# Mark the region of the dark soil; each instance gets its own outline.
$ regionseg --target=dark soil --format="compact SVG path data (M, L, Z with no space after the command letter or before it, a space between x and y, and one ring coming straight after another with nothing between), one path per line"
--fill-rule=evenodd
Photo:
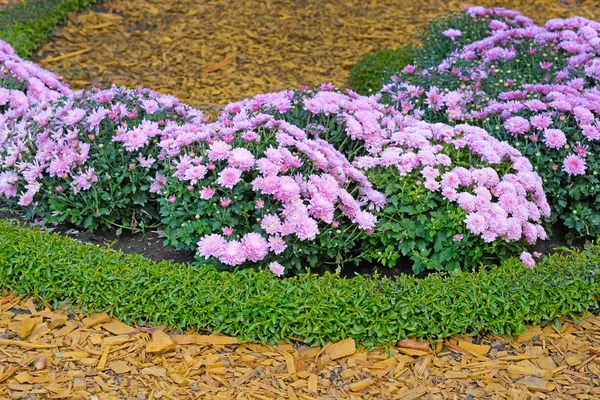
M180 250L170 246L163 246L164 238L161 236L159 231L149 231L144 234L138 233L125 232L121 235L117 237L113 231L101 232L91 232L80 229L69 224L59 224L54 226L48 226L42 227L43 230L70 237L85 243L93 244L99 246L108 246L112 249L119 250L127 254L140 254L155 261L159 261L166 260L170 262L190 262L194 260L194 251ZM31 225L39 225L39 223L26 221L19 214L8 212L0 212L0 219L16 219Z
M109 247L115 250L119 250L126 254L140 254L147 258L156 261L178 262L182 263L194 261L194 252L189 250L180 250L173 247L162 245L165 239L159 231L149 231L142 233L123 232L120 236L116 236L114 231L98 232L86 231L69 224L58 224L51 226L42 226L39 221L25 221L20 214L8 211L1 211L0 219L17 219L29 225L40 226L43 230L70 237L85 243ZM382 277L392 277L404 274L413 274L411 260L407 257L401 257L397 266L392 268L382 267L374 269L372 265L366 263L355 266L348 266L341 271L342 276L349 278L359 275L370 278L376 270L378 275ZM532 252L536 251L546 255L560 251L560 247L566 247L583 249L587 244L585 239L580 239L568 244L565 238L567 232L566 228L557 224L549 238L545 241L536 243L530 250ZM432 271L426 271L416 276L420 279L426 276ZM312 273L323 274L325 270L312 269Z

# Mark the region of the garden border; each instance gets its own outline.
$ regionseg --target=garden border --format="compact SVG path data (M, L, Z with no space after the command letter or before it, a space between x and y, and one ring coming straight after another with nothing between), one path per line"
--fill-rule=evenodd
M247 340L273 343L279 340L297 340L313 345L351 337L366 347L390 344L407 336L437 341L458 334L475 334L487 331L497 334L518 334L525 330L525 324L546 324L561 316L573 316L598 307L600 295L600 248L597 244L588 250L548 256L532 270L525 269L519 260L511 259L494 269L475 272L465 271L448 276L434 274L422 279L404 275L394 280L383 278L366 279L360 276L350 279L330 274L319 276L308 273L295 278L279 279L267 270L259 271L219 272L213 268L151 261L139 255L127 255L29 227L22 227L17 221L3 220L0 224L0 287L21 295L31 294L53 303L65 301L86 312L105 311L128 323L159 325L182 329L209 329Z
M75 12L90 6L99 0L27 0L29 1L12 4L0 12L0 38L10 44L19 56L26 59L30 57L33 53L58 25L64 22L70 12Z

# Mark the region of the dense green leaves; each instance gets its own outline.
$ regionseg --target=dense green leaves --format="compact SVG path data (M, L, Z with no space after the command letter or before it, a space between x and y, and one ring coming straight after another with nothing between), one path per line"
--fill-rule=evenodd
M348 82L349 87L360 94L367 95L376 93L381 89L382 85L388 81L391 76L396 74L413 61L416 54L416 49L409 45L396 50L386 49L366 55L354 65L350 72L350 76Z
M20 2L8 7L0 13L0 38L12 45L18 55L24 58L28 58L39 46L46 37L60 24L64 21L68 13L76 11L89 6L98 0L29 0Z
M450 275L433 274L423 279L403 275L394 280L383 278L366 279L360 276L347 280L331 274L320 276L305 274L289 279L277 279L268 271L243 270L235 273L217 272L215 268L153 262L137 255L126 255L30 228L23 228L10 221L0 221L0 287L22 294L40 295L46 301L67 301L87 311L107 311L125 321L182 328L206 328L254 341L271 342L294 337L315 344L352 337L364 345L386 344L410 336L438 340L456 334L489 331L500 334L521 332L527 323L549 323L556 317L582 312L597 306L600 293L599 246L583 252L550 256L533 270L525 269L518 260L512 259L497 268L474 273L460 272Z

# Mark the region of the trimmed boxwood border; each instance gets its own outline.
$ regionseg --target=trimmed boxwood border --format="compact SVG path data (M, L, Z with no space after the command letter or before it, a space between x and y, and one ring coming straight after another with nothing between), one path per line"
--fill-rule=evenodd
M313 345L352 337L366 347L389 344L403 338L415 336L435 341L457 334L473 334L485 331L501 334L521 333L527 323L544 325L561 316L573 316L597 307L600 294L600 247L550 256L533 270L528 270L516 259L508 260L497 268L475 272L460 272L451 276L431 275L423 279L400 275L397 279L356 277L348 280L332 274L318 276L308 273L295 278L279 279L267 271L242 270L234 273L217 271L213 268L151 261L139 255L127 255L21 225L16 221L2 220L0 224L0 287L21 295L34 295L55 303L65 301L87 312L106 311L127 323L162 325L184 329L209 329L248 340L266 342L297 339Z
M9 6L0 13L0 39L9 43L20 57L25 58L29 58L33 53L58 25L64 22L69 12L75 12L87 7L99 0L26 0Z

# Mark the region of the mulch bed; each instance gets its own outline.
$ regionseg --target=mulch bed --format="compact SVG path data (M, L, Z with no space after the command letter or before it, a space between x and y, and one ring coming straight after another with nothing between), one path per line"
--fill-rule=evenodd
M66 305L54 310L37 304L33 297L0 296L0 398L13 399L67 398L72 399L288 399L296 400L345 399L600 399L600 318L591 314L576 322L568 321L542 328L535 325L519 336L456 337L437 344L433 350L428 343L411 340L399 341L395 347L371 351L357 350L353 339L316 347L285 343L267 345L239 342L236 338L207 332L180 332L162 327L131 327L104 313L91 314L71 313Z
M188 0L169 1L151 0L117 0L104 2L91 11L70 17L66 25L39 51L37 59L44 68L53 68L75 87L116 84L150 88L175 95L183 101L213 114L224 104L261 93L328 82L344 87L350 69L365 53L385 48L396 48L415 38L417 29L425 25L430 18L445 12L458 10L463 1L361 0L254 0L242 1L214 0L203 2ZM517 9L541 23L550 18L579 15L593 19L600 17L600 3L594 0L561 2L557 0L511 0L499 1L481 0L477 5L498 6Z

